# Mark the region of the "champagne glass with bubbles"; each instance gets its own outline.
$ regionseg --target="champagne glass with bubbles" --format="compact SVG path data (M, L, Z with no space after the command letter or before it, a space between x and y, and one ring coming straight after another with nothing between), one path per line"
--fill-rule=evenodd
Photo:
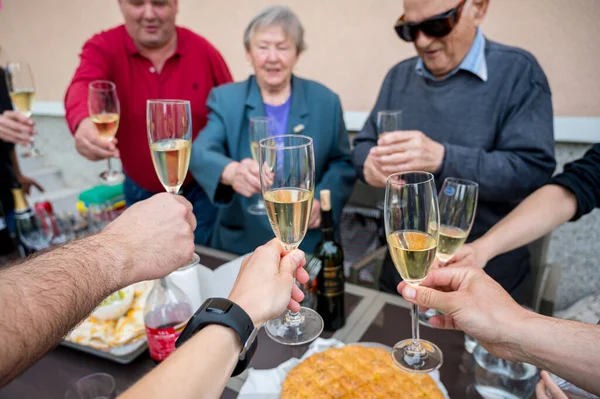
M274 135L274 130L273 119L269 117L251 117L249 124L249 137L251 153L254 160L258 163L259 141L264 138ZM259 197L256 202L248 207L248 213L256 215L266 215L266 211L265 204L261 196Z
M440 211L440 225L439 242L436 255L441 267L444 267L447 262L451 260L455 253L459 250L466 240L469 234L475 219L478 197L478 184L472 181L456 178L446 178L441 189L438 199ZM429 325L430 318L441 313L434 309L429 309L428 311L419 313L419 319L422 324Z
M88 89L88 103L89 113L94 124L98 131L100 138L108 142L112 142L118 130L120 115L120 105L116 90L116 86L113 82L104 80L98 80L90 83ZM122 183L125 177L123 174L112 169L111 158L108 158L108 169L100 174L101 181L106 185L114 185Z
M259 143L260 147L259 156L261 187L270 224L276 236L288 251L298 248L306 233L312 208L315 186L315 175L313 141L310 137L299 135L281 135L262 139ZM319 314L310 308L302 307L299 312L288 311L265 324L266 333L275 341L287 345L300 345L312 341L321 334L324 324Z
M384 212L385 230L389 249L393 262L402 278L409 284L418 285L425 279L435 259L439 235L439 210L434 178L432 174L425 172L392 173L387 179ZM427 373L439 368L443 362L442 351L433 343L419 339L418 306L411 304L412 338L397 342L392 351L392 358L395 364L404 371L415 373Z
M159 179L167 192L174 194L178 193L185 180L189 166L191 153L192 123L190 102L183 100L147 100L147 127L150 149L154 166Z
M19 62L9 62L6 67L5 76L9 93L14 109L18 111L26 117L31 117L32 113L32 109L36 93L33 75L30 65L26 62L21 61ZM36 147L34 138L32 136L30 147L20 156L24 157L36 157L42 154Z

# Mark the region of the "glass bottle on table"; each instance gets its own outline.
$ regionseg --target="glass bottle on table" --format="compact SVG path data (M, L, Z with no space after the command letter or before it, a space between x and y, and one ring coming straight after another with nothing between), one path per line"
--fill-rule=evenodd
M438 245L440 220L436 189L433 175L427 172L394 173L387 178L384 213L385 230L389 249L393 262L403 280L412 285L419 285L426 277L434 262ZM431 342L419 338L418 307L411 303L412 338L397 342L392 351L392 360L402 370L413 373L428 373L439 368L443 362L443 352Z
M17 62L9 62L6 67L5 72L5 76L9 93L14 109L18 111L28 118L32 116L32 109L36 93L34 80L32 71L30 65L26 62L21 61ZM30 146L21 156L26 158L40 156L41 152L36 147L34 138L32 136Z
M331 195L330 190L320 190L321 216L321 229L322 239L317 245L314 252L314 259L318 259L320 268L317 278L317 311L324 321L324 329L330 331L335 331L343 327L345 323L344 294L344 259L342 247L334 240L334 230L333 219L331 209Z
M13 239L9 231L7 222L5 214L2 206L0 202L0 265L3 263L2 260L5 257L13 253L16 250Z
M289 252L296 249L301 243L307 231L311 212L314 194L315 174L313 141L310 137L299 135L282 135L262 139L259 143L259 160L261 187L269 221L275 235ZM265 324L265 330L270 337L277 342L286 345L301 345L312 341L320 335L323 329L323 320L316 311L303 306L299 312L288 311Z
M175 350L175 342L183 330L194 311L189 297L175 284L171 280L169 276L156 280L146 301L144 312L144 320L150 355L154 361L159 362L163 360Z
M251 117L249 123L249 137L251 153L254 160L258 163L259 141L262 139L274 135L274 130L273 119L269 117ZM249 206L247 210L250 214L257 215L266 215L266 211L265 204L261 195L257 200L257 202Z
M464 179L454 178L446 178L440 191L438 198L440 213L440 223L439 242L436 254L436 257L442 268L447 263L462 246L467 239L475 219L478 197L478 183ZM425 312L419 312L419 318L420 322L425 325L430 326L429 320L434 316L442 314L434 309L430 309Z
M53 231L52 224L47 214L42 209L37 214L33 212L28 204L21 186L16 182L12 190L15 207L15 223L18 247L21 257L26 257L38 251L48 248L53 236Z
M88 107L90 116L99 134L100 138L108 142L112 142L116 135L118 129L120 116L120 105L116 90L116 86L113 82L105 80L98 80L90 83L88 89ZM111 158L108 158L108 169L100 174L100 178L103 184L108 185L116 185L122 183L125 177L123 173L115 171L112 167Z

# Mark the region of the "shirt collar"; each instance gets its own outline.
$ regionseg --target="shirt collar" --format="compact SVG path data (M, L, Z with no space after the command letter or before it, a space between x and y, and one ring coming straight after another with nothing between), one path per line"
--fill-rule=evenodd
M418 75L431 80L439 81L443 81L456 74L460 70L464 70L473 74L480 78L484 82L486 82L488 78L487 62L485 56L485 38L480 28L478 28L474 41L469 51L459 66L443 78L439 79L435 78L426 68L421 58L418 58L415 70Z
M185 35L181 33L181 28L176 27L177 37L177 46L176 50L174 55L184 56L186 52L185 41ZM123 24L122 26L125 38L125 44L128 54L132 55L137 54L141 54L135 45L133 40L127 32L125 27Z

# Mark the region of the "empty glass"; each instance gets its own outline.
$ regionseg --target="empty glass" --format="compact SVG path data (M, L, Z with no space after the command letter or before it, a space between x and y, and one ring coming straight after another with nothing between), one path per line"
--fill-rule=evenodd
M378 137L381 137L384 133L397 131L401 130L402 120L402 110L385 110L377 112L377 129Z
M510 399L529 398L534 391L536 384L539 379L539 375L538 370L535 366L525 363L509 361L496 357L485 350L482 346L478 345L474 350L473 354L475 361L475 382L474 389L478 395L473 392L469 393L469 397L482 397L486 399L493 399L497 398Z
M259 141L265 137L274 136L274 132L273 119L269 117L251 117L249 124L249 138L252 157L258 164ZM265 204L261 194L256 202L248 207L247 209L250 214L257 215L266 215L266 211Z
M53 229L51 221L47 213L44 211L39 210L38 212L30 214L18 215L15 218L15 222L17 234L21 242L31 251L40 251L48 248L53 237Z
M86 376L80 379L69 387L63 399L112 399L116 397L116 384L114 379L110 374L104 373L94 373Z

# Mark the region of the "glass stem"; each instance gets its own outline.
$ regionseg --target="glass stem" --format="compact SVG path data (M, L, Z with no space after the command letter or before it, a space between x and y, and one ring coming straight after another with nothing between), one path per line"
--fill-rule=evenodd
M300 324L304 321L304 317L302 316L300 312L293 312L290 310L288 310L285 319L285 323L287 324L291 324L296 325ZM296 285L296 280L294 277L294 285Z
M418 310L418 306L414 304L411 303L411 315L412 337L412 343L413 347L418 348L420 347L420 341L419 343L420 338L419 325Z
M107 160L108 162L108 174L109 176L112 175L112 171L111 158L110 156Z

